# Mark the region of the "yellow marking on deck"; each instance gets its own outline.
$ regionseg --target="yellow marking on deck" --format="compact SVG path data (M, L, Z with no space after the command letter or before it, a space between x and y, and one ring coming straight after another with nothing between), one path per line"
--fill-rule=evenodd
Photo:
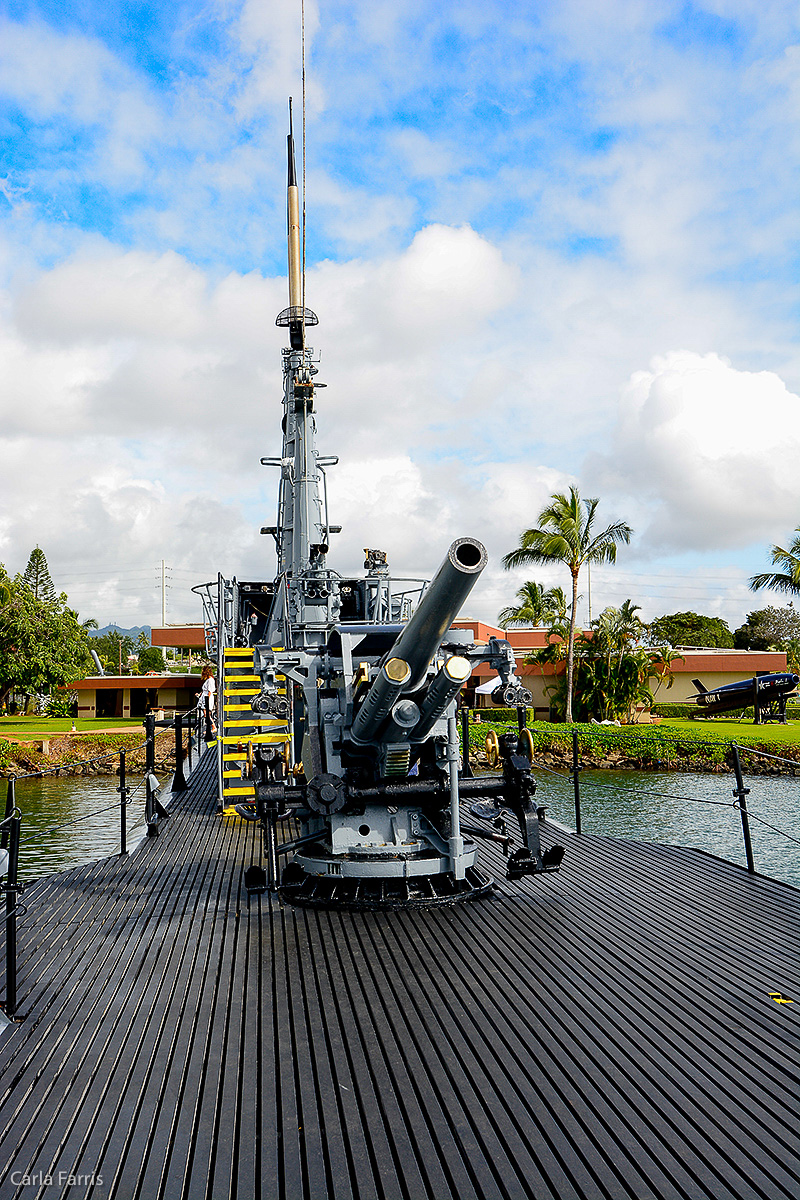
M280 726L286 727L287 723L284 719L268 718L260 718L255 717L245 720L235 720L225 721L225 728L240 728L242 729L269 726L273 727Z
M252 737L236 737L236 734L231 734L230 738L222 738L223 745L235 745L250 742L254 745L275 745L282 742L288 742L289 738L289 733L254 733Z
M794 1002L793 1000L786 997L780 992L771 992L767 995L778 1004L790 1004Z

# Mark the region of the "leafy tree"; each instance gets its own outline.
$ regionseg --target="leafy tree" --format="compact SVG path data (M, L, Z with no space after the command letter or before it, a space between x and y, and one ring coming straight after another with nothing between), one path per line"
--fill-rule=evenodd
M118 630L111 630L106 634L92 639L91 645L100 658L105 670L113 674L129 673L128 658L134 652L135 644L131 636L127 634L123 635Z
M521 625L537 627L547 624L552 615L566 614L566 599L562 588L556 587L549 589L534 581L527 581L516 593L517 605L507 607L500 612L498 619L501 628L507 628L512 625Z
M148 646L138 651L138 664L140 675L152 670L162 671L166 670L163 652L160 647Z
M755 591L765 588L789 594L800 594L800 525L795 530L788 550L776 545L772 546L770 554L772 564L782 570L757 574L750 579L750 588Z
M51 602L56 599L55 590L44 553L37 545L31 553L26 567L21 577L22 582L30 589L37 600Z
M734 631L734 646L738 649L766 650L771 648L784 649L787 642L800 639L800 613L796 612L793 607L777 608L771 606L761 610L757 610L747 614L746 622Z
M690 611L661 616L650 623L647 634L649 645L690 646L717 648L734 648L733 636L726 622L720 618L706 616Z
M607 607L593 623L592 648L595 654L603 656L605 664L604 678L605 719L610 719L611 711L619 711L622 702L617 696L620 687L615 685L615 674L619 675L618 685L622 683L623 676L630 673L628 668L623 669L628 649L641 637L645 628L644 624L636 614L641 609L628 598L620 608Z
M48 700L45 710L48 717L76 717L78 710L78 693L73 691L59 691L52 694Z
M0 606L4 605L10 600L12 592L12 586L11 581L7 574L4 564L0 563Z
M37 599L32 590L20 575L6 585L4 593L7 597L0 607L0 706L14 689L27 694L45 691L81 677L90 664L87 635L80 625L76 613L68 607L66 594L62 594L50 601Z
M537 527L525 530L521 535L519 547L502 558L505 568L510 569L524 565L560 562L568 567L572 581L572 592L567 643L567 683L566 720L572 722L572 700L574 692L574 651L579 573L585 563L615 562L618 543L629 543L633 529L624 522L616 522L596 534L593 527L599 499L581 499L578 489L573 484L568 495L557 492L539 514Z

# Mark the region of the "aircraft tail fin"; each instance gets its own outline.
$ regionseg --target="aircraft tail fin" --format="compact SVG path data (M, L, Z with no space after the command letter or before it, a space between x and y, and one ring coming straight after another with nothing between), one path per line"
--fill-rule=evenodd
M692 682L695 687L700 694L705 694L708 690L702 682L698 679L693 679Z

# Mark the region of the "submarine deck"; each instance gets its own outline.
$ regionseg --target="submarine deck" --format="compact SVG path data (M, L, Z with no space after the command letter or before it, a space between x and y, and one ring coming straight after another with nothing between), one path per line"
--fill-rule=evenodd
M506 1200L510 1198L706 1198L718 1200L795 1197L799 1194L798 1063L800 892L699 852L585 835L577 837L545 824L543 844L567 840L562 872L509 884L493 844L481 844L481 863L501 882L494 897L436 911L329 912L284 906L269 894L247 897L242 873L262 852L254 825L215 816L213 755L202 759L160 833L128 856L107 859L43 879L28 889L19 931L19 1025L0 1034L2 1117L0 1197L242 1200Z

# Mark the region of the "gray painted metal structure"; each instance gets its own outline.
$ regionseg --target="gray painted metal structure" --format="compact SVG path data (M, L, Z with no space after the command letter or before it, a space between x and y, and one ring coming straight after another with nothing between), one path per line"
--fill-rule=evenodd
M339 460L317 451L315 405L321 382L306 332L318 319L305 305L300 264L299 206L290 111L287 205L289 305L276 319L289 333L289 346L283 350L282 454L260 460L280 470L276 524L262 529L276 540L277 574L273 582L241 584L219 578L216 594L207 585L207 625L214 629L221 678L225 648L253 647L253 667L262 684L252 702L253 713L277 715L288 707L290 748L259 746L242 764L270 850L266 882L305 903L422 904L467 899L485 892L493 882L476 870L475 836L463 836L460 825L460 749L455 720L458 694L477 662L490 662L507 703L527 704L531 696L516 677L514 656L507 642L495 639L485 648L450 626L487 563L485 547L472 537L454 540L432 582L391 580L384 552L367 549L364 577L347 579L327 564L332 534L337 532L328 515L326 470ZM530 765L508 745L502 801L518 816L525 846L513 866L516 873L558 870L559 851L543 855L538 836ZM291 811L301 824L301 844L287 852L288 866L280 869L275 823ZM352 881L346 898L339 880ZM374 884L391 879L389 891ZM226 739L220 737L220 765Z

